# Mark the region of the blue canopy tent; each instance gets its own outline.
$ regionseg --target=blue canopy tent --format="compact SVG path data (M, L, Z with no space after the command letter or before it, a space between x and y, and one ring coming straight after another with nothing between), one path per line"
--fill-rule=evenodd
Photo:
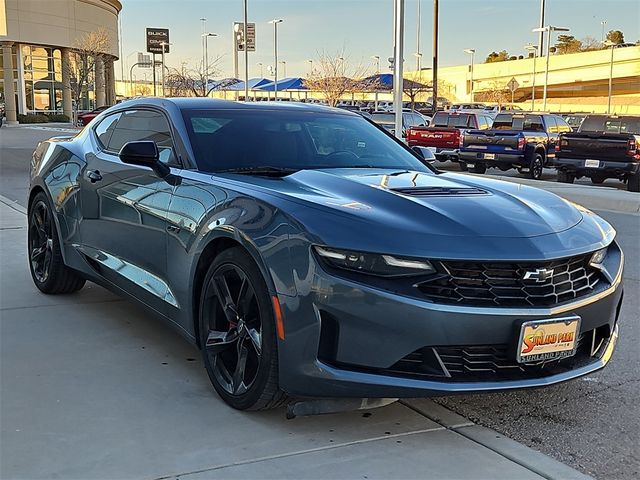
M271 83L271 81L265 78L253 78L248 80L248 84L249 90L254 90L259 88L264 85ZM235 91L244 91L245 87L245 81L239 81L225 89Z
M362 89L369 89L373 91L385 91L393 89L393 74L378 74L367 77L361 80L358 84ZM403 81L403 87L405 90L423 88L428 85L404 78Z
M277 81L277 91L298 90L308 90L304 85L304 79L301 77L293 77L291 78L287 78ZM275 82L271 81L270 83L264 84L258 88L259 90L268 91L270 92L275 91L276 86Z

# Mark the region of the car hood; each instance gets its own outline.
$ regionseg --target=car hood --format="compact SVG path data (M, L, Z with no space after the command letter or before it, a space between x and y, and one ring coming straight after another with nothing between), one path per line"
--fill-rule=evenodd
M326 170L303 170L283 178L243 177L243 183L251 183L258 187L269 189L271 193L308 206L347 216L387 229L440 236L526 238L558 233L571 228L581 222L583 216L577 208L554 194L535 188L491 179L451 173L437 174L403 170L361 169L330 169Z

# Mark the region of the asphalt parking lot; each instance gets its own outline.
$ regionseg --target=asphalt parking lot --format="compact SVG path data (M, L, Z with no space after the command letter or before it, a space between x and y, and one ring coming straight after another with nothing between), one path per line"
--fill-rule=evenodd
M132 304L90 284L79 295L52 298L38 294L30 282L22 250L24 231L19 219L2 234L3 271L10 266L15 275L0 274L2 311L2 385L3 395L2 444L3 478L14 478L22 465L29 464L32 479L54 472L61 478L99 477L135 476L208 478L252 476L259 461L268 471L300 478L356 471L361 478L406 476L418 469L431 469L442 458L452 459L452 449L477 466L473 478L538 478L525 468L520 470L489 450L478 451L465 435L415 410L421 403L395 404L372 412L368 417L358 412L284 422L280 411L246 415L228 408L212 393L196 349ZM639 316L640 266L640 216L603 210L598 212L616 227L627 258L620 341L611 364L603 371L585 378L543 390L434 399L440 404L470 420L549 455L596 478L637 478L640 473L640 410L637 399L640 394ZM25 207L29 159L36 143L64 131L3 128L0 132L0 194ZM459 469L429 470L432 477L463 478L462 459ZM396 457L395 470L377 459ZM620 182L609 181L598 188L624 188ZM340 462L336 462L335 448L340 447ZM7 339L22 337L20 344ZM367 460L367 469L357 467ZM401 464L413 466L402 471Z

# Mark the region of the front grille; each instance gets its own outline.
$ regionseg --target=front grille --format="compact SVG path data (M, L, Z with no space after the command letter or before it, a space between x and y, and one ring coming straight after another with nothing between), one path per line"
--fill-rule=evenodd
M552 306L590 294L595 290L602 278L601 272L589 265L591 254L586 254L565 259L543 262L527 263L449 261L437 262L440 275L416 285L420 292L436 303L457 304L475 306L498 306L513 307ZM554 271L550 276L542 281L536 281L536 272L543 270L547 273ZM526 272L534 272L534 278L525 280Z

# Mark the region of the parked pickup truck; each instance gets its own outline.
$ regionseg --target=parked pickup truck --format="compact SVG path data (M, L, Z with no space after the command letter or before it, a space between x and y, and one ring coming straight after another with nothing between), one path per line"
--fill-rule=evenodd
M589 115L585 119L577 132L566 133L562 134L556 147L556 155L552 162L558 171L558 182L571 183L577 178L583 177L590 177L592 182L596 184L602 183L606 178L617 178L627 183L627 190L634 192L640 192L640 151L638 145L640 141L640 116Z
M449 160L457 162L459 150L461 134L470 129L486 130L491 127L492 120L489 115L475 112L437 112L428 126L413 126L407 129L407 141L410 147L417 146L426 147L434 153L436 159L443 162Z
M514 168L521 174L526 174L533 179L540 179L544 168L555 155L555 146L560 133L570 132L571 128L562 118L556 115L543 113L501 113L496 116L491 129L485 130L470 130L463 135L459 155L459 161L461 165L465 163L468 169L475 173L485 173L487 168L494 167L504 171Z

